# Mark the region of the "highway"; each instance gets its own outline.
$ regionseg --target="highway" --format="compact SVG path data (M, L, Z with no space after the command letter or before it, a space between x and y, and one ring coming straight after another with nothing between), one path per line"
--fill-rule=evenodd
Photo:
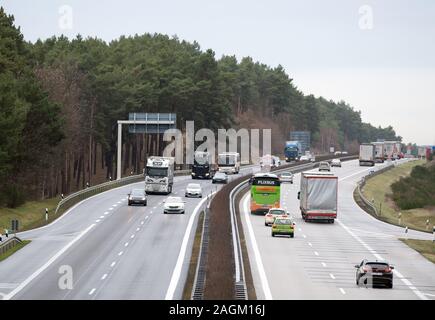
M296 225L295 238L279 237L271 238L271 227L265 227L263 215L250 215L249 210L249 192L245 194L240 203L241 218L244 232L247 243L251 269L258 299L351 299L355 300L380 299L435 299L435 265L397 239L406 237L403 228L384 223L374 218L362 210L353 200L353 191L356 186L356 182L369 173L372 167L360 167L357 160L343 162L341 168L331 168L339 178L338 217L334 224L304 222L301 217L297 195L300 182L300 174L294 174L294 184L281 184L281 206L287 209L294 218ZM357 287L355 281L355 264L359 264L363 258L371 259L386 260L395 266L393 289ZM431 234L409 230L407 237L432 240ZM384 165L377 164L375 170Z
M223 185L212 184L210 180L192 180L189 176L175 177L172 195L184 196L184 191L188 183L197 182L202 184L204 199L186 198L186 214L163 214L162 202L166 195L148 195L148 206L128 206L126 200L129 189L137 187L144 188L143 182L110 190L83 201L69 210L61 217L48 226L18 234L20 238L33 241L0 264L0 298L9 299L181 299L186 278L197 220L199 210L205 202L205 196L218 189ZM68 270L72 271L72 288L65 287L65 277ZM241 169L241 173L250 173L254 169L250 166ZM240 176L230 176L230 180Z

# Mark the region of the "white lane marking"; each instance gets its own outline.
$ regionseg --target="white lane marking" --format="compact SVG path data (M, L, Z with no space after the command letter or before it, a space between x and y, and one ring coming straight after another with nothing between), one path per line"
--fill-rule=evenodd
M264 294L266 300L272 300L272 294L269 285L264 267L260 253L252 226L250 214L248 206L249 196L245 196L245 198L243 201L244 216L248 229L249 237L254 253L254 257L259 274Z
M130 238L133 239L135 236L133 233Z
M126 248L129 244L127 241L125 244L125 246Z
M107 209L110 211L114 209L112 208Z
M96 290L96 288L93 288L89 293L89 295L92 295Z
M121 201L116 202L119 204L121 204Z
M199 210L203 204L207 199L207 197L201 200L195 208L189 219L189 220L183 239L180 250L175 267L173 271L170 283L166 293L165 300L171 300L174 298L174 294L178 284L181 274L183 262L184 262L188 243L195 218ZM216 193L216 191L211 194L212 195Z
M352 174L339 179L339 181L342 181L354 176L360 174L369 170L373 170L373 168L371 167L369 168L367 168L363 170L356 172Z
M118 204L113 204L112 207L116 207L117 205Z
M141 221L141 225L145 224L144 223L144 221Z
M110 266L111 267L113 268L115 266L116 262L114 261L113 261Z
M104 212L104 215L108 215L110 213L108 212Z
M75 238L65 246L52 257L42 266L27 278L13 290L4 297L4 300L9 300L13 297L24 288L33 280L38 276L52 264L64 253L79 240L96 225L94 223L87 228L83 231Z
M335 276L334 275L330 273L331 274L329 274L332 279L335 279Z
M139 228L137 228L136 231L137 232L141 229Z
M339 289L343 295L346 294L345 290L343 288L339 288Z
M102 280L104 280L107 276L107 274L104 274L101 279Z
M319 253L316 251L314 251L314 254L317 256L319 256Z
M435 297L435 294L433 294L425 293L426 297L427 296Z
M355 239L365 248L371 253L379 260L386 260L381 256L361 239L360 237L355 234L345 225L338 219L336 219L337 221L340 225L346 231ZM393 273L397 275L405 285L407 285L409 289L413 291L420 299L424 300L428 300L428 299L422 292L417 289L411 289L411 287L416 287L407 279L405 279L403 275L396 269L395 270L394 268Z
M297 228L299 229L297 230L301 232L303 230L301 228Z
M321 263L323 267L327 267L326 263L322 262Z
M120 251L118 254L118 256L121 256L123 253L123 251Z
M98 218L103 219L104 219L104 216L103 215Z
M311 248L312 247L312 243L308 242L308 244Z
M153 207L153 209L156 209L158 207Z
M100 222L100 219L98 219L95 221L96 223Z
M150 216L146 216L145 219L148 219L149 217Z

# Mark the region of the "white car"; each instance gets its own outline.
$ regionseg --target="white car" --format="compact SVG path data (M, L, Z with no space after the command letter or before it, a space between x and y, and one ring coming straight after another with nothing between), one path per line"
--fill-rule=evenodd
M272 225L276 217L289 217L288 212L284 211L286 210L282 208L272 208L271 207L265 216L265 226L267 226Z
M279 177L281 182L291 182L289 183L293 184L293 174L290 172L284 172L279 175Z
M339 159L333 159L331 162L331 167L341 167L341 160Z
M340 155L343 153L341 151L337 151L333 154L336 155Z
M310 157L306 155L302 155L304 156L301 156L299 160L302 161L309 161L310 159Z
M279 157L275 156L273 156L274 163L275 167L277 167L281 165L281 161Z
M202 198L202 189L200 185L200 184L193 183L189 183L186 188L185 193L185 197L198 197Z
M167 199L163 201L164 203L164 208L163 212L164 214L171 213L179 213L184 214L185 212L185 201L183 201L181 197L168 197Z

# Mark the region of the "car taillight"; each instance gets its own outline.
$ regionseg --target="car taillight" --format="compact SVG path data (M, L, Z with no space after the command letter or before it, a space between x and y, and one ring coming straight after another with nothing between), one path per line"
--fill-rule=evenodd
M363 269L363 272L369 272L369 269L365 267L363 267L362 271Z
M388 267L383 271L387 273L388 273L392 271L393 270L389 267Z

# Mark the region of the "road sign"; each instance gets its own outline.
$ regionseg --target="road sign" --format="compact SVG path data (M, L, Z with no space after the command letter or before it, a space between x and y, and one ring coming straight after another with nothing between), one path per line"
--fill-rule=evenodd
M172 113L129 113L129 118L128 122L129 126L129 133L138 133L159 134L163 134L167 130L176 128L176 114Z

